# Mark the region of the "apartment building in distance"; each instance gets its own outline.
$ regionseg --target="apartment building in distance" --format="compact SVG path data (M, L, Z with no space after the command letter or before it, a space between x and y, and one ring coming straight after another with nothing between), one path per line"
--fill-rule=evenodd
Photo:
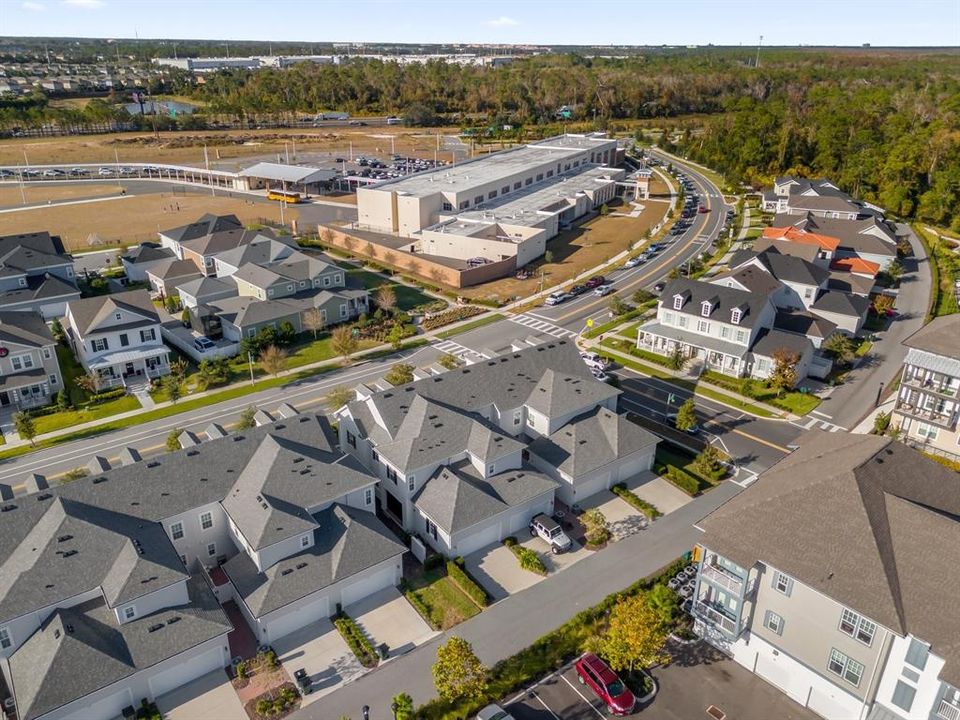
M960 715L960 614L956 609L956 588L960 587L960 567L955 560L960 541L960 475L893 439L880 436L810 431L800 438L797 449L761 475L754 484L699 521L703 534L697 548L699 571L692 606L696 632L799 703L829 720L956 720Z
M784 213L791 215L803 215L810 214L818 217L853 220L875 215L883 217L882 209L855 199L827 179L808 179L789 176L775 178L772 190L764 191L762 199L762 209L767 212Z
M907 443L922 450L939 454L954 460L960 460L960 313L936 318L902 343L908 348L892 418L892 426L900 429Z

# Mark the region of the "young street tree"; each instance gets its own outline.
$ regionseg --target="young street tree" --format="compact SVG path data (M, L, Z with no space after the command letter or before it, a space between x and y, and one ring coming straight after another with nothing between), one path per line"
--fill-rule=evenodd
M593 546L602 545L610 539L610 530L606 519L602 512L597 508L591 508L580 517L585 527L585 537L588 545Z
M386 339L395 350L399 350L403 344L404 334L404 329L401 323L398 322L393 324L386 338Z
M387 312L391 311L396 307L397 299L396 293L392 286L384 284L378 287L375 297L375 302L377 306Z
M894 298L886 295L877 295L873 300L872 306L875 313L881 317L885 316L889 311L893 309L895 302Z
M855 356L854 346L852 340L846 335L836 331L823 342L823 348L834 355L837 359L844 363L849 363Z
M678 344L668 358L669 367L674 370L679 371L685 366L688 360L681 347Z
M343 358L345 364L349 362L351 355L358 349L358 341L354 336L351 328L342 325L335 328L331 336L331 346L336 353Z
M652 608L643 594L621 599L612 609L608 628L600 642L601 653L614 671L632 671L636 668L645 668L668 659L662 650L669 631L662 621L661 614Z
M330 411L334 412L348 403L355 398L355 394L353 390L345 386L338 386L331 389L325 398L326 404Z
M30 442L31 446L35 445L34 439L37 435L33 418L29 413L21 411L15 414L13 418L15 430L21 438Z
M701 452L696 457L694 461L694 468L701 474L708 478L712 478L719 473L722 467L722 457L718 448L708 443Z
M287 359L287 351L274 345L270 345L263 350L260 354L259 360L264 371L277 377L286 369Z
M244 430L254 428L256 425L255 417L256 409L253 405L248 405L241 413L238 421L236 425L236 430Z
M324 323L321 311L317 308L311 308L303 313L302 319L302 323L305 330L313 332L315 340L317 339L319 331L324 328Z
M614 316L620 316L630 311L631 309L629 305L623 301L621 297L614 295L608 303L609 312Z
M698 421L695 412L695 403L692 397L679 406L675 421L675 425L676 429L686 432L696 426Z
M777 390L777 397L781 396L784 390L792 389L798 380L797 365L801 359L798 353L782 348L773 352L774 368L769 379L770 388Z
M392 698L391 708L395 715L396 720L414 720L414 706L412 697L408 694L404 692L396 695Z
M453 636L437 649L437 662L431 667L435 686L440 697L446 700L469 699L480 699L487 686L487 669L481 664L469 642L457 636Z
M183 382L181 377L175 374L171 374L164 377L161 383L161 387L165 392L169 401L174 405L183 395Z
M99 384L97 376L93 374L85 374L75 378L75 382L77 386L86 392L92 394L97 392L99 388Z

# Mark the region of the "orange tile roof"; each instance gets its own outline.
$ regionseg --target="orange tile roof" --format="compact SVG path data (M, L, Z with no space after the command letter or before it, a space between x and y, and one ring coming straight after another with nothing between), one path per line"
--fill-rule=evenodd
M776 228L768 227L763 229L763 237L770 239L783 239L800 243L818 245L821 249L835 251L838 247L840 242L838 238L833 237L816 233L807 232L793 226L785 228Z
M873 278L880 272L880 265L876 263L855 257L839 259L832 261L830 267L834 270L843 271L858 274L868 275Z

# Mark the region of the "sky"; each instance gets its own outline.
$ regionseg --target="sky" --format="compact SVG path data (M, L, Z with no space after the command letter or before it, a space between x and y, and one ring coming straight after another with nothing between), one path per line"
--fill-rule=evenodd
M564 44L595 45L756 45L762 34L764 45L829 45L960 46L960 0L809 0L781 3L769 0L608 0L599 3L580 0L515 0L511 2L464 0L0 0L0 35L193 39L330 41L349 42Z

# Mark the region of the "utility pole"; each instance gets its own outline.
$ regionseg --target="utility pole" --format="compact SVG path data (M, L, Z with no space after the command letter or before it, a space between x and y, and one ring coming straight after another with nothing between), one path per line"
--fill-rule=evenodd
M763 37L764 36L760 35L758 44L755 64L755 68L759 68L760 50L762 43Z

